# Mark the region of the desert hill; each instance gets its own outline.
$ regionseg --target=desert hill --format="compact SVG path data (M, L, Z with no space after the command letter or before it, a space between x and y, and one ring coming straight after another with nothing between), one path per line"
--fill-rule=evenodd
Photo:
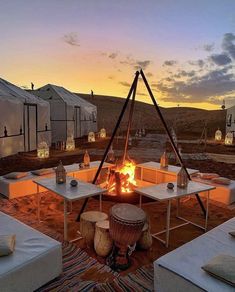
M168 125L174 127L178 137L191 137L200 138L205 122L208 124L208 135L213 136L218 126L225 133L225 129L226 111L220 110L205 110L193 108L181 107L176 107L174 108L161 108L162 113ZM79 93L78 95L97 106L98 112L98 128L105 127L110 132L114 127L123 106L125 99L119 97L99 95L94 95L93 99L91 95ZM133 120L132 129L144 128L151 130L162 132L163 128L161 122L153 105L137 101L136 100ZM124 123L122 123L122 127L126 126L127 116L126 114L124 118Z

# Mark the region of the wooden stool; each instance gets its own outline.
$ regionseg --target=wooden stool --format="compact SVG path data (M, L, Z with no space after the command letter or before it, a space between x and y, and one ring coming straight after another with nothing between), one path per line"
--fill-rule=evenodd
M96 222L95 230L94 243L94 248L98 256L105 257L111 252L113 245L113 241L109 233L109 221L107 220L102 221Z
M105 213L98 211L88 211L83 213L82 212L80 219L80 232L83 238L85 238L85 239L87 246L92 247L94 246L95 225L97 222L106 220L108 217L109 216Z

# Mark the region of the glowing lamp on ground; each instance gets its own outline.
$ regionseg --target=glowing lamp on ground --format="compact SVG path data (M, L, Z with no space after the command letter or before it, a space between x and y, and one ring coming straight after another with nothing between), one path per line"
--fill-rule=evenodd
M68 139L67 137L66 146L66 151L73 151L75 148L75 142L73 138L74 137L69 137Z
M89 132L88 137L88 142L95 142L95 133L93 132Z
M105 128L102 128L100 131L100 138L106 138L106 132Z
M215 133L215 140L217 141L221 141L222 137L222 132L218 129Z
M48 158L49 156L49 147L46 142L42 142L40 143L39 144L37 150L37 157L40 158Z
M233 143L233 133L232 132L228 132L225 137L225 145L232 145Z

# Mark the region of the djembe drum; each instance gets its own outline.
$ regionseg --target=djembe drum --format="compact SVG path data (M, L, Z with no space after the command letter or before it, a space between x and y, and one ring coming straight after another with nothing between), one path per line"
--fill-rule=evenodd
M130 266L130 262L128 252L129 247L135 245L139 238L140 238L143 227L146 221L146 216L145 212L141 209L133 205L124 203L114 205L111 209L110 214L110 227L109 231L111 236L114 241L114 247L113 252L111 256L112 260L110 265L115 269L125 270Z

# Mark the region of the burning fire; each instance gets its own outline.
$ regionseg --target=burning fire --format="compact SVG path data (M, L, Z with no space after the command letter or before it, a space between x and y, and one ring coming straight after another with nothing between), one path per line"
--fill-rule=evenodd
M135 170L136 166L134 162L129 160L125 161L122 165L111 171L108 182L108 186L107 186L109 193L117 195L119 195L123 193L131 193L137 184L135 178Z

